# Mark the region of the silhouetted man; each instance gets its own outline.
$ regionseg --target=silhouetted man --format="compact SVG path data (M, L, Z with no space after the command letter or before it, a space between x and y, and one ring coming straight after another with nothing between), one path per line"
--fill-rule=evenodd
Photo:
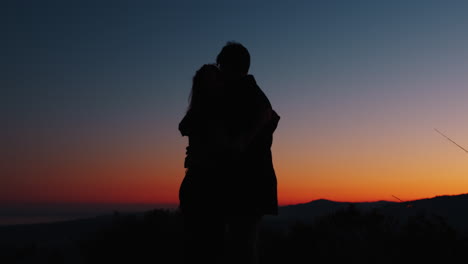
M242 44L234 42L228 42L217 56L217 62L224 82L223 89L225 107L222 111L226 113L225 124L228 135L234 143L233 155L229 157L232 162L219 177L226 177L224 197L225 204L224 208L228 233L229 244L227 258L234 263L257 263L257 232L262 216L267 214L276 215L278 211L277 190L277 181L275 171L273 166L271 148L274 132L280 118L273 109L268 99L257 84L253 76L248 74L250 66L250 55L248 51Z

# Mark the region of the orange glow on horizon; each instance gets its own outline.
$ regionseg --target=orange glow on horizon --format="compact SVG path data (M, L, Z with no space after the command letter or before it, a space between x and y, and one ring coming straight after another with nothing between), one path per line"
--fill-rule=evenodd
M278 196L280 205L304 203L319 199L347 202L359 202L385 200L396 201L392 194L403 200L411 200L434 197L440 195L456 195L468 192L468 169L466 156L443 140L438 141L421 137L413 143L415 137L405 135L398 138L387 135L376 136L367 142L357 138L367 136L358 133L369 133L366 129L355 131L352 137L319 133L316 139L298 142L297 138L309 138L306 134L285 134L280 129L275 139L273 150L274 164L278 181ZM183 166L186 139L177 135L167 136L167 143L149 147L142 142L152 142L142 136L141 142L107 149L107 145L90 147L85 144L70 147L64 150L59 147L50 146L47 153L31 154L20 159L8 160L3 164L10 164L5 173L15 175L2 184L0 195L0 202L28 202L113 203L178 204L178 190L185 173ZM169 145L170 140L177 142Z

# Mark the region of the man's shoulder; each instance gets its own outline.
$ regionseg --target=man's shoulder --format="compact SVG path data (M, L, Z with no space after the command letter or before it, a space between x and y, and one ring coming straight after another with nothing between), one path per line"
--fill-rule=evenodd
M251 92L254 96L253 95L256 104L264 104L268 106L269 107L271 107L270 101L264 92L257 83L254 76L250 74L246 76L246 80L249 92Z

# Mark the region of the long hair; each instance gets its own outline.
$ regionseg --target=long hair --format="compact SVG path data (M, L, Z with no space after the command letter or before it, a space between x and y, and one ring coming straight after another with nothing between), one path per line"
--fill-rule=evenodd
M213 64L205 64L197 71L193 78L191 92L189 98L189 104L188 111L191 111L199 113L204 113L208 111L216 111L216 109L213 109L219 101L219 99L217 96L220 92L220 72L217 66Z

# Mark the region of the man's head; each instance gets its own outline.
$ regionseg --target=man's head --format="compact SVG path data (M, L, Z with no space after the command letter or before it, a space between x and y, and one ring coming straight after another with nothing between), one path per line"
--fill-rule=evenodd
M221 71L221 72L234 76L243 76L247 75L250 65L250 55L248 51L242 44L235 42L228 42L222 49L218 55L216 61Z

